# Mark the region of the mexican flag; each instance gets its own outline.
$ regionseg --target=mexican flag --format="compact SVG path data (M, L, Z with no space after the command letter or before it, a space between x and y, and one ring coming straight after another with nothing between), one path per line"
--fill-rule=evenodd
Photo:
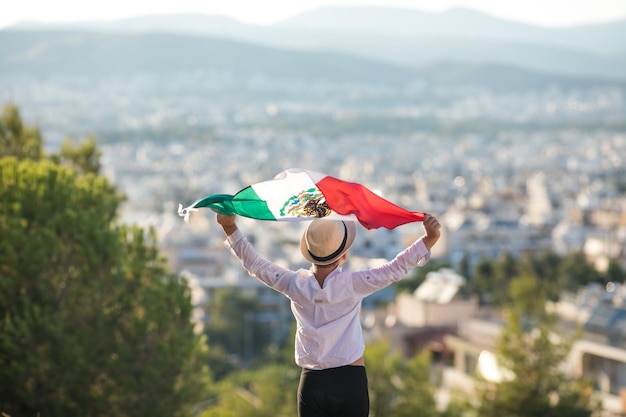
M198 200L186 208L179 204L179 215L188 220L191 213L201 208L209 208L223 215L238 215L255 219L277 221L297 221L318 218L358 221L367 229L385 228L392 229L403 224L422 221L425 213L408 211L379 196L361 184L345 181L317 172L300 169L289 169L280 173L273 179L248 186L234 195L224 194L213 194Z

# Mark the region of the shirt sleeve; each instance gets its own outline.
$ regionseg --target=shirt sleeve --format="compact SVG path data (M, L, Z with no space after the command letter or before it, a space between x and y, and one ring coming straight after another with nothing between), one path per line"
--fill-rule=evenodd
M419 239L399 254L392 260L378 267L352 273L352 282L354 291L363 296L369 295L398 281L407 276L408 273L416 267L420 267L425 265L429 261L431 253L425 245L421 238Z
M261 257L239 229L228 236L224 244L233 255L237 257L248 274L258 279L266 285L282 293L286 294L290 283L295 273L292 271L275 264Z

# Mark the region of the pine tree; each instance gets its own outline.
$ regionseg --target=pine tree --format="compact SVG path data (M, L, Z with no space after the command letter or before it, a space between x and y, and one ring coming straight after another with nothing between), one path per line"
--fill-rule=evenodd
M24 123L21 117L19 109L15 104L7 104L3 109L0 119L0 158L4 156L12 156L18 159L27 159L38 160L43 157L42 137L38 128L29 126Z
M0 413L12 416L181 416L190 414L192 404L202 398L209 374L204 366L205 343L192 332L190 293L186 284L168 271L165 261L158 253L154 231L116 224L116 216L122 197L106 178L92 174L84 175L78 171L41 158L41 152L33 152L34 158L25 157L24 147L13 146L18 154L0 159ZM12 120L9 125L21 126L21 121ZM11 131L31 131L24 126Z
M430 381L429 366L430 358L426 352L416 356L407 361L397 353L393 351L387 341L380 341L366 346L365 357L369 382L370 404L370 415L374 417L406 417L413 416L428 417L437 415L434 394L434 387Z
M545 308L546 289L533 275L524 275L514 279L511 284L509 295L511 301L509 307L505 310L506 322L498 347L497 354L499 364L511 373L509 378L495 384L484 382L480 390L480 403L476 414L482 417L525 417L548 416L588 417L592 414L589 395L590 391L584 382L569 380L562 370L561 365L569 352L573 340L557 333L557 317L547 312Z

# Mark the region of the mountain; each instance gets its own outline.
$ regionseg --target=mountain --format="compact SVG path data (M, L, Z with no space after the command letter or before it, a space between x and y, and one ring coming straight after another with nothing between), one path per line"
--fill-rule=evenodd
M294 35L281 37L281 41L276 40L271 44L284 48L295 48L294 44L298 43L303 49L306 44L308 50L321 50L357 56L415 68L442 60L465 62L474 64L495 63L519 67L530 70L572 76L626 79L623 56L619 54L608 56L585 51L552 46L509 41L461 38L393 38L369 35L350 35L338 36L326 34L320 34L315 37L315 43L311 45L307 44L307 39L299 38Z
M69 23L49 24L34 22L22 22L4 29L10 31L90 31L109 32L134 33L162 32L197 35L205 35L221 37L230 37L236 39L246 38L255 36L261 28L256 26L242 23L232 18L223 16L209 16L198 14L166 14L164 15L152 15L133 17L112 21L89 21Z
M244 43L225 39L164 33L142 33L136 34L89 32L0 31L0 73L42 74L76 74L100 76L115 73L151 72L158 73L190 72L198 70L224 72L246 77L261 74L286 80L328 79L338 82L368 82L405 83L414 77L413 70L376 61L325 52L305 52L286 50Z
M559 88L563 90L579 90L589 88L611 86L626 89L626 82L617 82L590 78L572 77L540 73L502 64L478 64L458 63L446 61L435 62L419 69L416 73L418 78L431 85L454 87L464 87L471 86L485 88L494 92L514 92L519 93L531 91L544 91L550 88Z
M427 13L414 10L376 7L348 7L344 8L323 8L277 23L271 27L272 39L266 34L266 41L284 47L297 47L336 51L397 64L418 67L442 60L449 60L474 64L492 63L515 66L531 70L569 76L598 77L626 79L623 41L626 37L626 20L611 23L567 28L545 28L499 19L467 9L454 9L438 13Z
M399 38L434 37L442 37L453 38L461 37L484 38L499 38L503 36L507 39L520 40L528 37L535 38L543 33L542 29L534 26L498 19L482 13L462 8L451 9L443 12L424 12L412 9L377 7L324 7L282 21L272 26L273 29L284 29L324 33L374 35Z
M610 85L622 88L624 83L592 78L571 77L546 74L504 64L456 62L443 60L415 68L335 53L274 48L220 38L163 33L122 33L83 31L64 32L60 31L0 31L0 75L18 74L22 76L61 75L83 75L104 78L110 75L140 73L181 74L201 71L228 74L243 79L261 76L274 82L302 81L306 82L323 80L336 83L362 83L401 87L417 82L446 86L472 85L498 91L519 91L523 89L543 89L554 85L567 89Z
M625 51L624 41L626 37L626 20L590 25L560 28L547 28L496 18L486 14L464 8L456 8L441 12L423 12L412 9L377 7L324 7L280 22L272 26L272 30L287 30L292 31L373 36L371 35L400 39L431 39L435 38L480 40L521 43L577 49L597 54L612 54Z
M335 36L352 35L401 39L463 38L477 40L481 39L555 46L582 50L597 54L614 54L626 51L623 41L626 37L626 19L605 23L557 28L547 28L501 19L466 8L455 8L440 12L424 12L413 9L362 6L358 7L322 7L273 24L264 26L245 24L229 17L192 14L151 15L128 18L115 21L98 21L57 24L45 24L30 22L19 23L4 30L89 30L135 32L150 31L163 31L187 34L198 34L233 37L251 41L258 37L258 42L275 41L277 36L289 34L309 38L308 44L314 44L313 38L318 35Z
M472 10L460 8L434 13L408 9L377 7L323 7L268 26L248 25L226 17L188 14L143 16L110 22L88 22L58 25L19 24L4 31L33 30L89 31L124 33L146 33L159 32L216 37L271 47L286 48L301 51L331 52L380 61L395 65L418 67L442 60L480 64L492 63L515 66L536 71L575 76L625 79L626 49L623 41L626 37L626 20L566 28L546 28L499 19Z

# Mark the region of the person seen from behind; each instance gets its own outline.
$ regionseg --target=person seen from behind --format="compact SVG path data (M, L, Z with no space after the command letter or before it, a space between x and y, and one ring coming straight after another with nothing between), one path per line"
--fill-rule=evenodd
M390 261L378 267L357 271L341 268L347 260L348 252L356 237L355 222L319 219L310 222L302 235L300 248L303 257L312 264L309 269L290 270L262 258L237 227L235 216L217 214L216 218L227 236L224 244L239 260L248 273L273 289L285 295L291 301L291 308L297 324L295 339L295 363L302 368L297 395L298 417L367 417L369 412L368 381L363 357L365 346L360 320L361 302L365 297L402 279L414 268L424 266L430 258L432 248L440 238L440 224L434 216L426 214L423 221L424 234Z

